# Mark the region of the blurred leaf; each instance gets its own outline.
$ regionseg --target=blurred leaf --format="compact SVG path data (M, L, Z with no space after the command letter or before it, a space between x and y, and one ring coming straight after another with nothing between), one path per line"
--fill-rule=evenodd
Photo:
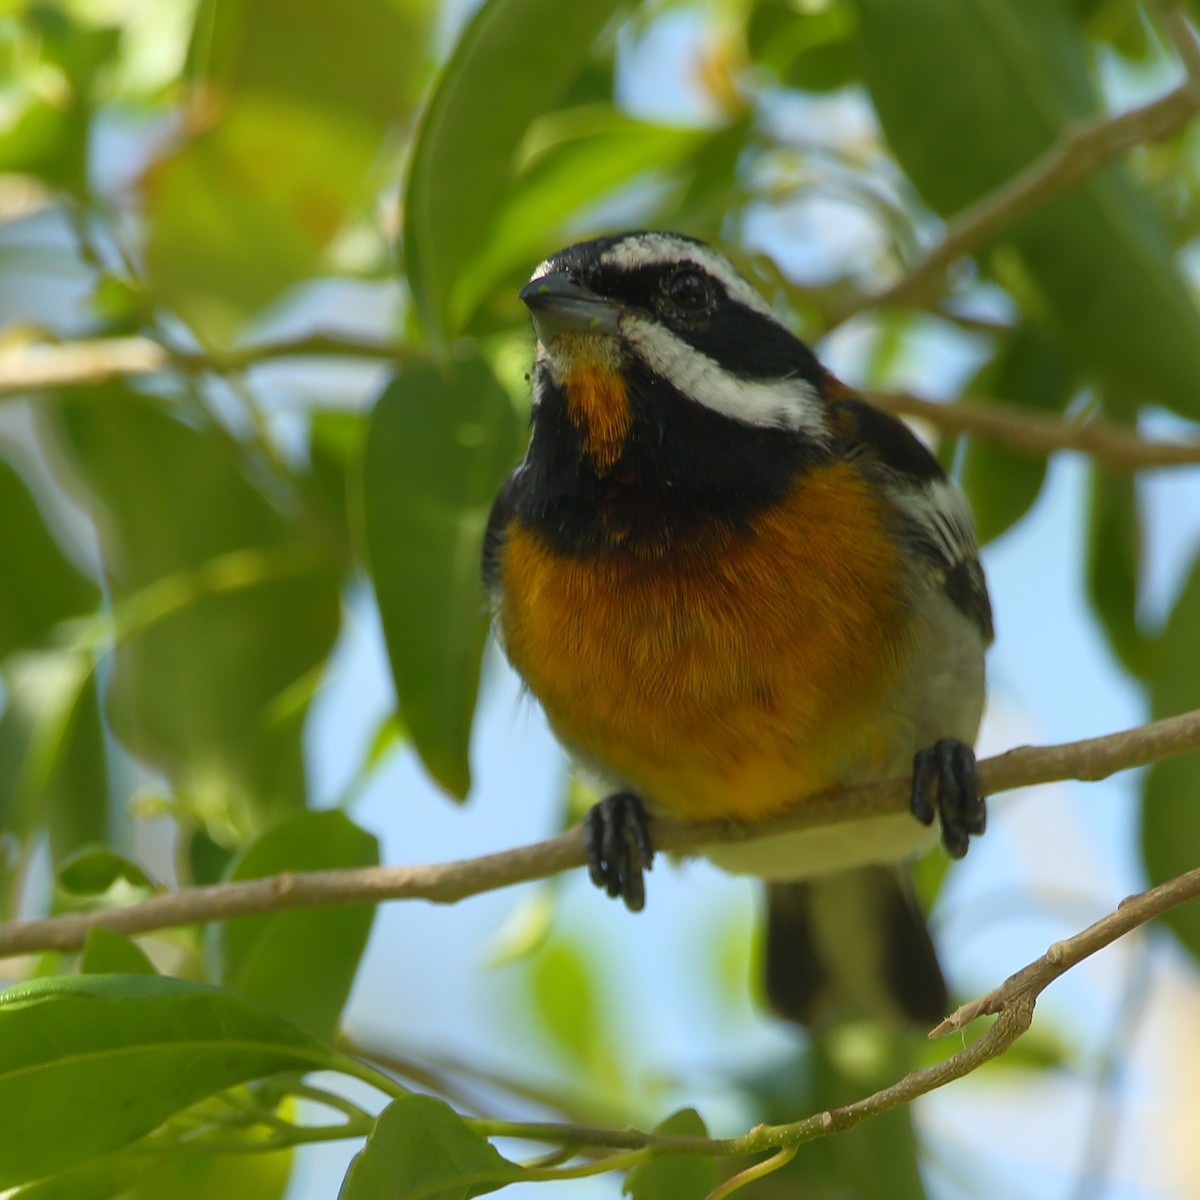
M244 476L238 446L217 431L190 427L162 412L154 402L114 384L65 403L60 428L81 476L102 507L98 530L117 615L119 635L107 704L114 731L130 749L170 775L182 799L220 842L235 841L305 801L301 743L303 704L282 715L275 707L291 688L324 662L338 630L340 566L307 532L299 517L282 515Z
M618 1090L623 1076L623 1064L608 1023L597 973L578 943L564 940L560 937L548 943L531 962L528 978L530 1008L539 1030L562 1055L601 1088L610 1092Z
M81 956L80 971L86 974L157 975L156 969L147 955L131 938L98 925L90 930Z
M332 1041L373 922L373 905L342 906L279 912L209 925L207 948L213 977L230 989L271 1009L323 1041ZM237 856L226 875L228 883L286 872L370 866L379 864L378 842L339 811L300 812L260 836Z
M35 501L14 466L0 458L0 559L4 564L4 586L0 590L0 661L17 649L41 643L52 628L65 619L95 610L101 597L98 588L69 562L48 530Z
M762 0L754 6L747 28L747 45L755 64L769 67L785 86L816 92L832 91L857 80L859 64L853 36L856 24L854 10L847 4L836 0L814 10L803 11L790 0Z
M1157 885L1196 867L1200 851L1200 754L1196 752L1152 764L1144 779L1141 836L1143 860L1150 884ZM1197 557L1156 646L1155 669L1147 680L1152 715L1156 720L1200 707L1200 607L1200 557ZM1193 903L1175 908L1163 918L1195 959L1200 960L1200 906Z
M0 172L26 173L80 197L87 192L87 158L95 79L115 58L120 42L120 30L112 26L84 23L64 4L32 3L21 6L20 18L0 25L0 78L4 83L5 109L0 124Z
M1045 334L1036 327L1024 321L1005 337L993 357L963 389L965 394L1012 402L1015 416L1022 408L1042 413L1061 413L1069 402L1077 385L1077 371ZM980 544L993 540L1021 519L1036 501L1045 478L1047 462L1044 456L1018 454L986 438L967 438L960 481L970 503Z
M492 970L513 965L529 958L545 946L551 934L558 909L557 889L547 884L524 891L498 928L488 939L485 957L486 967Z
M858 0L864 77L893 151L922 195L940 214L954 214L1037 158L1073 123L1098 112L1089 79L1082 39L1062 0L1011 0L1004 4L974 0L913 0L901 6L886 0ZM1029 215L999 240L1015 243L1068 347L1107 383L1138 398L1154 399L1184 415L1200 416L1200 317L1177 267L1164 221L1119 168L1109 168Z
M254 1154L234 1151L226 1154L200 1153L193 1149L177 1155L144 1152L137 1144L133 1150L103 1155L11 1192L11 1200L215 1200L283 1200L291 1173L292 1151L276 1150ZM261 1141L264 1135L258 1130L233 1129L223 1132L221 1140L232 1143Z
M233 857L233 852L228 848L214 841L202 827L192 830L187 836L187 854L186 858L190 882L199 885L216 883L223 879Z
M488 619L478 574L482 537L492 499L519 455L520 427L510 401L482 360L471 358L444 374L429 366L399 376L385 389L373 412L365 445L362 476L362 505L367 553L403 720L429 773L453 796L464 798L471 785L467 751Z
M43 825L48 832L52 861L56 864L84 844L104 841L110 836L109 791L99 700L91 658L80 653L50 651L15 655L8 660L3 676L7 702L0 723L0 825L24 835Z
M1136 476L1128 472L1109 472L1093 461L1090 465L1086 575L1087 597L1104 633L1109 646L1125 669L1138 678L1144 678L1152 666L1153 645L1138 626L1138 608L1143 549Z
M287 288L317 274L323 267L322 252L349 216L352 206L367 199L365 173L377 148L358 126L332 113L284 99L260 96L237 100L217 120L150 167L142 181L149 232L147 266L151 287L192 325L204 340L227 344L245 320Z
M715 1159L704 1155L664 1155L634 1167L624 1181L622 1192L636 1200L704 1200L716 1185ZM655 1127L655 1134L708 1138L708 1132L702 1119L694 1108L685 1108L674 1113Z
M553 114L540 120L534 131L542 146L509 191L494 219L489 238L454 283L449 301L449 324L456 329L467 327L476 305L506 276L517 270L522 281L527 278L534 265L568 238L566 231L570 218L602 201L610 192L648 170L669 170L690 158L711 137L702 130L661 126L632 119L611 105L599 105Z
M339 1200L396 1200L400 1197L420 1197L424 1200L461 1200L495 1190L522 1177L522 1169L502 1157L487 1140L472 1131L457 1113L442 1101L425 1095L410 1095L393 1100L381 1114L362 1151L354 1158L339 1193Z
M328 1060L328 1054L301 1032L243 1000L214 988L161 976L89 975L42 978L0 992L0 1110L6 1115L0 1131L0 1187L41 1177L132 1142L196 1100L237 1083L285 1070L310 1069Z
M216 0L201 0L194 24L195 32L189 56L194 75L235 93L259 93L291 98L327 111L339 112L381 130L401 118L415 101L426 82L428 63L428 27L437 7L429 0L342 0L334 6L322 0L243 0L235 5Z
M95 845L82 848L60 865L58 880L61 887L78 895L101 895L119 881L124 881L136 888L156 891L158 886L139 864L121 856L107 846Z
M563 4L560 0L486 0L469 21L428 103L411 158L405 198L404 248L409 286L429 336L437 343L446 343L459 329L450 310L456 281L487 243L492 221L510 183L514 168L514 156L531 121L554 103L583 70L601 31L621 6L621 0L592 0L588 3Z

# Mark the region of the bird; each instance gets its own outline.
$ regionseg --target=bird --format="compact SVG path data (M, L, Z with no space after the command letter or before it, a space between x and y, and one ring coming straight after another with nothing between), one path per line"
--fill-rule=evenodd
M498 642L565 749L601 797L584 819L584 836L592 882L635 912L643 907L656 817L752 823L788 811L830 788L901 776L912 779L911 810L765 838L722 842L702 851L720 869L762 878L766 888L765 997L777 1015L812 1029L850 1015L906 1025L939 1021L948 1005L945 979L912 883L910 861L938 840L958 859L987 824L972 753L985 698L985 650L994 637L992 612L967 502L928 448L901 420L873 406L834 376L725 256L703 241L672 232L633 231L572 244L543 261L520 292L535 332L529 447L494 499L484 536L482 572Z

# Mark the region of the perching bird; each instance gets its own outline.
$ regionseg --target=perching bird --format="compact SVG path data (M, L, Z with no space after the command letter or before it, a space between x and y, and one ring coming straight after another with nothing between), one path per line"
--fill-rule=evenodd
M810 1025L841 1012L928 1023L945 1014L947 988L903 863L932 842L935 814L948 852L959 858L986 823L971 752L984 701L984 652L992 637L991 610L966 503L925 446L898 420L872 407L833 377L729 263L705 244L673 233L636 232L573 245L542 263L521 293L536 329L531 442L496 499L485 538L483 569L501 644L567 750L603 789L584 826L592 878L635 911L642 906L655 815L748 822L775 815L828 788L912 773L914 815L896 814L708 849L704 854L724 869L767 879L766 992L779 1014Z

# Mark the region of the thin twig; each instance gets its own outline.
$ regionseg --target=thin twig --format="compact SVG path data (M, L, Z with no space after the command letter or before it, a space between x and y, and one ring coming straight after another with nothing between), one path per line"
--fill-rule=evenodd
M871 403L892 413L924 419L944 431L979 436L1002 444L1015 451L1039 458L1063 449L1087 454L1110 469L1130 471L1148 468L1200 465L1200 441L1167 441L1142 438L1133 431L1100 418L1072 421L979 398L942 404L902 392L872 392L865 395Z
M1044 989L1070 967L1162 913L1200 895L1200 868L1124 901L1117 910L1080 933L1055 944L1043 955L987 996L965 1006L930 1034L931 1038L959 1030L970 1020L986 1013L996 1013L997 1019L980 1037L939 1063L911 1072L893 1084L851 1104L786 1124L756 1127L743 1135L721 1139L649 1133L633 1129L595 1129L555 1123L514 1123L486 1120L469 1122L479 1132L489 1137L509 1137L554 1144L602 1147L617 1150L651 1149L657 1154L746 1155L792 1148L832 1133L843 1132L870 1118L914 1099L967 1074L1006 1051L1030 1026L1036 1001Z
M239 373L257 364L286 359L314 357L359 359L400 364L412 361L412 353L399 344L319 335L299 339L256 345L223 352L173 353L149 338L113 338L53 345L41 344L0 351L0 395L25 393L76 385L100 384L116 378L139 377L165 371ZM866 398L887 411L922 418L941 429L984 437L1037 457L1062 449L1086 453L1114 470L1200 465L1200 442L1151 440L1105 420L1069 421L976 398L941 404L903 392L874 392Z
M314 334L299 338L245 346L223 351L176 352L147 337L107 338L60 343L34 343L0 350L0 395L40 391L74 385L96 385L118 378L137 377L172 370L225 373L241 371L265 362L291 358L324 357L350 358L395 363L415 361L413 352L398 344L326 334Z
M546 877L585 863L581 833L574 829L546 841L462 861L411 867L381 867L286 873L263 878L173 891L127 907L10 923L0 927L0 958L41 950L74 950L82 946L91 928L102 926L128 935L197 922L301 908L414 898L447 904L484 892ZM985 794L1064 779L1097 780L1123 770L1200 748L1200 709L1181 715L1102 737L1050 747L1016 749L979 763L979 783ZM688 823L658 819L654 825L654 841L661 851L692 851L721 842L740 841L906 810L910 784L904 779L831 791L808 799L791 812L751 825L722 822Z
M1179 129L1200 110L1200 88L1190 75L1184 83L1149 104L1112 117L1096 118L1069 128L1046 152L950 220L942 239L911 272L881 292L856 299L835 316L834 326L867 309L898 306L921 307L930 303L941 289L948 271L959 258L972 254L1022 217L1071 188L1127 150L1139 144L1160 140Z

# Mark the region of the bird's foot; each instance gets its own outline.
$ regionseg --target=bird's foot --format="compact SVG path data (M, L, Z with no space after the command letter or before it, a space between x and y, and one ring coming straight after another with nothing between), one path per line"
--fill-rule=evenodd
M593 883L613 898L620 897L631 912L641 911L645 902L644 870L651 870L654 853L648 831L649 820L640 801L633 793L625 791L609 796L592 807L584 820L583 832L590 876Z
M913 767L911 810L914 816L925 825L931 824L936 814L940 818L943 844L952 858L962 858L967 853L970 835L982 835L986 826L986 804L977 787L975 756L970 746L956 739L945 738L916 754Z

